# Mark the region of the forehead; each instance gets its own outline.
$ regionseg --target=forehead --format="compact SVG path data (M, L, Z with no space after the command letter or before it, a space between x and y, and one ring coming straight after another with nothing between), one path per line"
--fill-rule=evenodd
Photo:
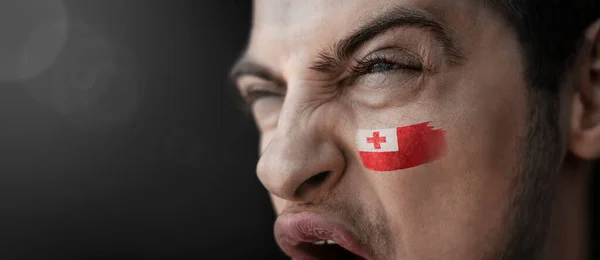
M349 1L331 0L333 1L318 1L312 0L304 1L282 0L281 1L275 0L256 0L254 5L255 17L255 21L259 24L269 24L285 26L304 23L308 20L306 18L313 18L324 17L322 16L327 13L334 14L331 12L339 11L342 9L351 10L354 5L356 4ZM308 13L312 17L306 17Z
M301 0L255 0L254 5L254 15L253 28L248 51L249 56L254 56L262 60L289 59L291 55L306 54L312 50L325 48L336 40L345 36L351 31L387 11L403 7L420 10L431 14L448 25L467 27L471 25L478 15L480 7L475 0Z

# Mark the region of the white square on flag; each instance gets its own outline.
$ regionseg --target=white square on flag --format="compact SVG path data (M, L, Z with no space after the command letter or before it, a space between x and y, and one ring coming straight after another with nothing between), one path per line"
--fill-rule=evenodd
M388 129L367 130L361 129L358 132L358 147L359 151L364 152L394 152L398 151L397 128L392 128Z

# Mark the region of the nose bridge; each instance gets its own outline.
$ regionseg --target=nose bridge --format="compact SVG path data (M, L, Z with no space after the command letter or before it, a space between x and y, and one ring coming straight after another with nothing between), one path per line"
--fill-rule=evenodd
M288 88L284 103L283 104L277 127L277 133L285 134L288 133L300 132L304 134L317 135L318 129L310 129L312 122L311 118L314 119L316 111L319 107L315 105L315 101L310 102L312 98L310 92L303 88L303 86L299 84L288 84Z
M323 127L322 121L326 120L326 114L320 113L317 101L312 101L307 92L297 88L288 87L288 92L282 108L276 131L263 151L257 167L257 173L260 180L267 189L274 195L290 201L308 201L313 199L334 183L341 173L344 167L343 157L327 129Z
M327 115L321 111L320 107L323 105L323 101L318 99L313 91L308 90L311 87L301 83L293 83L288 85L286 96L281 109L276 131L275 136L271 142L272 143L279 141L287 142L289 146L312 150L317 143L328 135L327 130L322 122L327 120ZM301 146L294 142L298 142L306 144Z

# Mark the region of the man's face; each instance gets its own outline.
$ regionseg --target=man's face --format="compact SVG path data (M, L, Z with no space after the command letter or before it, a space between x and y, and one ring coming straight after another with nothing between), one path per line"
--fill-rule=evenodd
M313 245L316 240L332 240L356 254L375 259L483 259L497 257L511 240L513 202L517 199L528 125L527 89L523 74L523 61L515 35L499 16L484 5L465 0L312 0L308 1L256 0L253 28L247 52L239 68L238 87L249 102L261 134L261 155L257 169L258 177L270 193L277 213L281 215L275 227L276 239L285 252L298 259L324 256L335 252L334 245ZM429 122L436 129L443 130L445 151L439 156L407 168L388 170L371 170L361 156L360 129L394 129ZM421 148L398 143L404 154L416 153ZM392 158L382 162L387 165L400 163Z

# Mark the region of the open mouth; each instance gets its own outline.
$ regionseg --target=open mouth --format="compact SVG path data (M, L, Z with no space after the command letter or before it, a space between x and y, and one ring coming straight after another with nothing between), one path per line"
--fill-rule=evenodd
M309 243L305 242L295 246L304 253L305 253L307 257L306 259L331 259L335 260L339 259L348 260L363 260L366 259L344 248L336 243L332 240L323 240L315 242ZM304 259L302 258L294 258L297 259Z
M296 260L315 259L341 260L350 259L354 260L357 259L365 260L371 258L366 255L362 245L353 235L340 227L330 223L320 216L312 213L304 213L292 215L283 215L278 218L275 224L275 237L282 250L291 257Z

